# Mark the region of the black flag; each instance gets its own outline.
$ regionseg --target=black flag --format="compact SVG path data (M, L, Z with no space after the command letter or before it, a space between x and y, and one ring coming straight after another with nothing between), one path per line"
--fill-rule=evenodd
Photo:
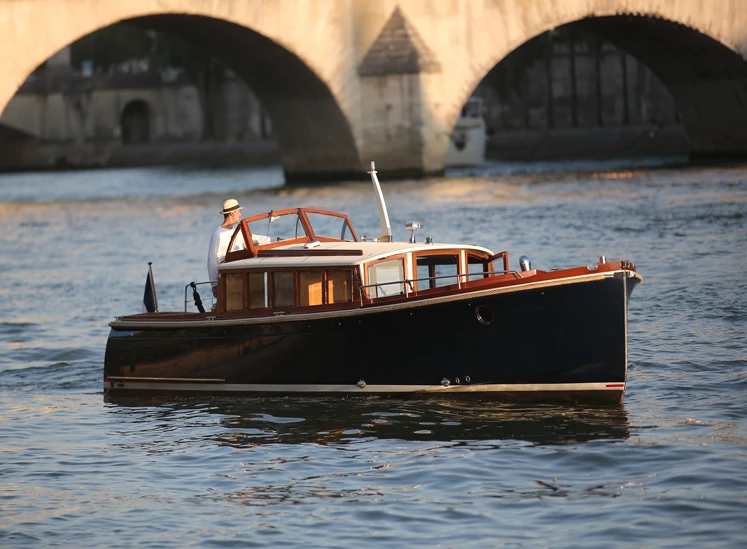
M148 262L149 268L146 278L145 286L142 309L142 313L148 312L150 313L158 311L158 305L155 285L152 272L151 262Z

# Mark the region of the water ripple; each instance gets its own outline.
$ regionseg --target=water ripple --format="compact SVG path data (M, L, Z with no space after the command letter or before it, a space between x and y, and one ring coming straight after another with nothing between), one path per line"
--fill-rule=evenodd
M406 239L403 223L418 217L425 233L439 242L461 240L532 257L534 266L547 268L593 263L600 255L634 260L644 278L629 306L630 369L625 404L611 407L523 405L431 399L153 398L104 402L100 387L108 321L118 314L140 311L146 263L153 260L162 308L181 308L185 281L204 279L204 249L223 199L229 193L258 211L308 205L350 212L359 234L378 230L378 216L366 181L288 188L277 185L278 170L191 172L150 169L57 174L0 175L0 252L15 261L0 263L0 426L0 547L348 547L353 543L378 547L703 547L728 548L745 545L747 429L747 251L747 179L743 167L662 168L586 165L489 166L480 173L455 172L448 178L383 183L396 238Z

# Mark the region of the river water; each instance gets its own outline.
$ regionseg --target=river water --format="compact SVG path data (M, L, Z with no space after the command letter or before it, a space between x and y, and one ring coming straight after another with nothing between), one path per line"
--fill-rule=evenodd
M489 165L477 172L451 172L445 179L382 182L396 239L406 240L403 223L417 217L424 227L417 237L439 241L465 241L509 252L513 268L523 253L540 269L596 263L599 256L634 261L644 279L632 295L629 308L630 373L625 403L617 408L384 399L191 398L109 403L102 398L103 359L109 320L140 309L148 261L152 261L161 310L183 308L184 284L206 278L205 255L224 198L237 197L249 213L303 205L349 212L359 233L377 234L378 217L368 176L350 183L284 188L279 167L261 167L219 170L158 168L0 175L0 545L4 547L448 547L452 548L535 547L745 547L747 500L747 167L693 167L620 162L592 164Z

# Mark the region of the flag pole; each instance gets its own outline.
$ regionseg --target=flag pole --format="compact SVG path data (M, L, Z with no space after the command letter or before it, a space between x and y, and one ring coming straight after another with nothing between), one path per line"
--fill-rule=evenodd
M155 282L152 271L152 262L148 262L149 270L149 274L152 286L155 309L155 312L158 312L158 302Z

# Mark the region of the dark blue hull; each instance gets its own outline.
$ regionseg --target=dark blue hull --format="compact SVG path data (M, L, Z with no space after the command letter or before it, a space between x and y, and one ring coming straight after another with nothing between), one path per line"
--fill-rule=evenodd
M105 389L109 395L145 393L286 394L423 394L484 396L538 400L559 399L621 401L625 388L627 369L627 299L640 278L629 272L619 271L597 279L552 283L508 291L486 290L447 298L313 315L297 315L262 320L169 323L162 326L152 322L126 328L125 323L115 323L108 340L105 362Z

